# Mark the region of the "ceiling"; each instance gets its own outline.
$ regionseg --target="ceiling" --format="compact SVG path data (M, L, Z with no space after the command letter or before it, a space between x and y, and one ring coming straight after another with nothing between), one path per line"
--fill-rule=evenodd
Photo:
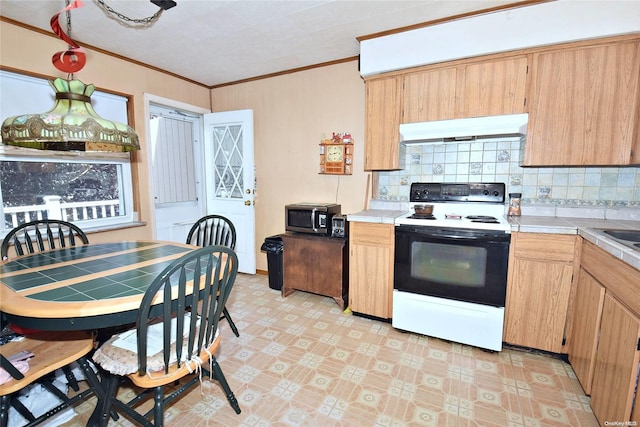
M82 44L93 46L181 76L206 86L214 86L358 56L359 44L356 38L448 17L515 3L508 0L261 0L256 1L242 0L227 1L211 0L176 0L177 6L163 12L158 20L150 26L129 27L105 11L98 0L84 0L84 7L71 11L72 23L72 38ZM0 0L0 15L50 32L50 18L65 7L65 0ZM148 0L100 0L115 11L129 18L138 19L151 16L160 9ZM66 29L64 14L60 25Z

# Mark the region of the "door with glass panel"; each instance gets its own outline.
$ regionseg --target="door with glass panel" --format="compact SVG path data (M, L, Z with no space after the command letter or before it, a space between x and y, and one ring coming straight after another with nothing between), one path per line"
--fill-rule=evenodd
M203 171L202 116L168 107L150 104L149 136L150 135L152 187L155 210L155 230L157 239L184 243L189 229L206 212L203 179Z
M234 224L237 234L236 250L239 260L239 271L251 274L256 272L255 261L256 250L255 243L255 182L253 138L253 110L239 110L204 115L205 141L205 168L207 201L206 206L207 214L218 214L229 218Z

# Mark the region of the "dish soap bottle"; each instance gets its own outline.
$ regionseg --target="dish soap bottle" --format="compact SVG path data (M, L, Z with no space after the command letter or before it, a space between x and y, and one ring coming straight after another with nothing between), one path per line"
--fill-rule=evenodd
M509 193L510 200L508 210L508 216L520 216L521 214L521 193Z

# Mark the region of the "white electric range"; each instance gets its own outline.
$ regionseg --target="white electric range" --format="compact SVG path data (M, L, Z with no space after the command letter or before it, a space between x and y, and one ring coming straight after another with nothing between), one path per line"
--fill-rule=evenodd
M501 183L412 183L410 198L410 212L395 219L394 289L392 325L397 328L492 350L501 351L510 236L510 225L505 216L505 185ZM415 208L418 204L433 205L432 215L415 215Z

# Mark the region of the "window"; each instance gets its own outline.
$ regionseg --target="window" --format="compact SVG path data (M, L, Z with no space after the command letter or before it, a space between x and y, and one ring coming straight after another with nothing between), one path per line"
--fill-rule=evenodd
M5 235L8 230L22 223L37 219L48 218L61 219L76 223L83 228L115 225L134 221L132 179L129 153L104 153L60 152L20 149L16 147L0 146L0 211L3 219L0 223L0 236ZM54 93L46 80L8 72L0 70L0 90L3 95L0 101L0 122L10 116L48 111L54 105ZM92 96L93 107L99 115L105 118L127 123L127 98L96 91Z
M0 161L0 188L2 192L2 207L4 218L2 233L22 223L42 218L61 219L79 224L83 228L94 226L107 225L133 221L131 185L124 185L131 182L131 173L128 159L119 161L112 160L104 161L93 159L50 159L4 156Z

